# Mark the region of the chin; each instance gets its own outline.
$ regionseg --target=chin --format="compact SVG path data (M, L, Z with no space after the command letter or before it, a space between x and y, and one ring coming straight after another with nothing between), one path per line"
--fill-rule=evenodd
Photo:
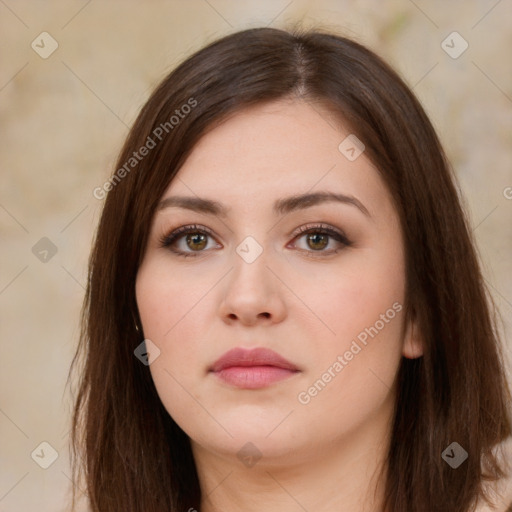
M291 422L285 426L287 420L280 424L283 419L282 414L278 419L266 421L256 417L250 419L246 417L231 421L219 419L221 423L231 435L227 434L225 430L220 427L214 430L191 432L190 438L207 450L223 454L230 457L234 455L242 457L246 454L250 455L261 456L276 463L285 459L290 463L290 457L300 455L301 447L311 446L311 442L308 438L307 431L303 426L299 428Z

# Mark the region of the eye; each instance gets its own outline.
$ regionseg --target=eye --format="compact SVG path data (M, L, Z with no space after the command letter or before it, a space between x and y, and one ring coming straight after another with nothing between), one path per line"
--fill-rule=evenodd
M339 245L343 247L353 245L342 232L322 223L317 225L308 225L300 227L294 234L294 240L304 238L306 239L306 244L313 250L301 249L301 251L313 257L329 255L336 253L340 250ZM211 230L205 227L194 224L178 228L169 234L162 237L160 241L161 247L167 248L174 253L180 256L187 257L195 257L205 252L208 242L208 237L213 237ZM329 244L329 238L334 239L338 245L338 248L332 248L328 250L324 250ZM176 248L183 239L186 247Z
M313 250L306 249L302 249L307 255L312 257L323 256L337 253L342 247L351 246L352 242L340 231L324 224L320 224L318 225L309 225L303 226L296 231L294 240L305 238L306 246ZM337 248L332 248L328 250L323 250L328 246L330 241L329 238L334 239L339 247Z
M183 226L178 228L168 235L165 235L160 241L162 247L168 248L177 255L185 257L196 256L203 251L207 244L207 237L212 236L212 232L207 228L203 226L199 226L194 224L195 225ZM187 248L192 249L191 252L181 249L176 249L174 246L183 239L184 239Z

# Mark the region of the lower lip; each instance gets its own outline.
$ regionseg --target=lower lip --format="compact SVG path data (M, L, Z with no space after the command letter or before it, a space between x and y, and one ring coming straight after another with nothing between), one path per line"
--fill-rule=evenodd
M256 366L248 367L232 366L213 373L227 383L239 388L248 389L255 389L262 388L295 375L298 372L278 367L270 366Z

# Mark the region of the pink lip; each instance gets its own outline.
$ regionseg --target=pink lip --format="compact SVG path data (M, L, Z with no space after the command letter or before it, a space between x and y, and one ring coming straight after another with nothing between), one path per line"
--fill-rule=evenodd
M212 365L210 371L226 382L237 387L247 389L255 389L264 387L289 377L300 371L295 365L288 361L272 350L264 348L258 348L250 350L240 348L236 348L227 352Z

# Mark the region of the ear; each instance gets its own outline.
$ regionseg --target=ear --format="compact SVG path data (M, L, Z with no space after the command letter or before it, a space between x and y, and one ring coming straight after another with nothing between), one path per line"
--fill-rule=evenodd
M411 317L406 327L405 332L402 350L402 355L409 359L415 359L420 357L423 355L424 347L424 342L419 329L415 313L413 310Z

